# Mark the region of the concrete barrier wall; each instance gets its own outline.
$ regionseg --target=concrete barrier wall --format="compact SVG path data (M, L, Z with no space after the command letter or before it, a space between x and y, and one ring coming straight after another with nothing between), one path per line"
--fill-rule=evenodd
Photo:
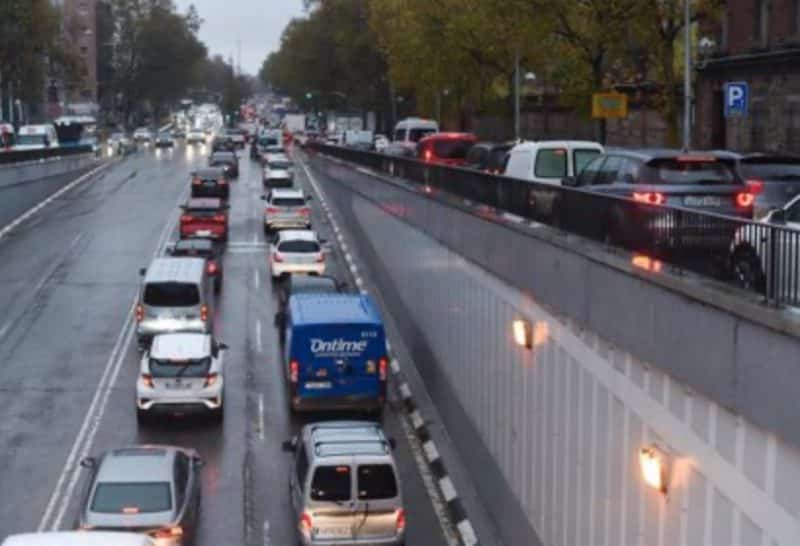
M6 165L0 165L0 226L6 225L30 208L38 203L96 165L98 160L93 154L83 155Z
M612 545L645 544L800 544L800 459L796 433L789 430L800 409L788 394L798 383L796 338L697 301L522 230L511 229L359 171L319 158L312 161L326 192L345 219L387 309L394 317L451 434L507 544ZM655 446L664 451L671 464L666 495L643 484L638 450ZM534 345L530 351L513 344L511 322L521 317L533 325Z

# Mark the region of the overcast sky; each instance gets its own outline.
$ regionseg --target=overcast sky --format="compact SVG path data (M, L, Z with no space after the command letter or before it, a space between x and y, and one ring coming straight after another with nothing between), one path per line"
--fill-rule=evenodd
M183 13L193 3L204 21L200 31L200 36L212 54L221 54L227 59L229 55L237 56L237 41L241 41L241 58L242 70L256 76L263 61L269 52L275 50L279 47L281 33L292 17L303 15L302 0L174 0L179 9Z

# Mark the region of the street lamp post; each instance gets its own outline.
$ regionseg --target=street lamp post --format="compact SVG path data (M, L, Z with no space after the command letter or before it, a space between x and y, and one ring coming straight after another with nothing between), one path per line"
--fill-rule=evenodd
M691 145L691 115L692 99L691 76L692 64L691 55L691 30L690 26L691 18L690 11L691 7L690 0L684 0L684 90L683 135L683 149L688 151Z
M519 140L521 131L520 126L520 52L518 46L515 51L514 85L514 135L515 139Z

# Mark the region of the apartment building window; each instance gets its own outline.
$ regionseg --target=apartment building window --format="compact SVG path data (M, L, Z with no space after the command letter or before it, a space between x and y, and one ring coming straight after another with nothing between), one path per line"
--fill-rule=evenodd
M768 45L769 17L769 0L755 0L755 5L753 21L754 29L753 27L754 42L761 47Z

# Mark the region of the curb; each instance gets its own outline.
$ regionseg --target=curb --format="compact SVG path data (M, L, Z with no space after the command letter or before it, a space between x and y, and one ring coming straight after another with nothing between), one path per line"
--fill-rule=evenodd
M390 364L391 375L415 435L421 445L424 459L434 480L439 494L445 503L450 521L455 528L460 543L464 546L479 546L479 542L464 505L450 477L445 464L441 457L427 425L427 421L423 418L413 397L411 389L402 372L399 361L394 357L390 341L387 338L386 347L391 359ZM367 293L362 278L344 237L335 220L326 199L310 174L307 167L303 166L308 178L319 197L321 205L330 222L345 260L360 293Z

